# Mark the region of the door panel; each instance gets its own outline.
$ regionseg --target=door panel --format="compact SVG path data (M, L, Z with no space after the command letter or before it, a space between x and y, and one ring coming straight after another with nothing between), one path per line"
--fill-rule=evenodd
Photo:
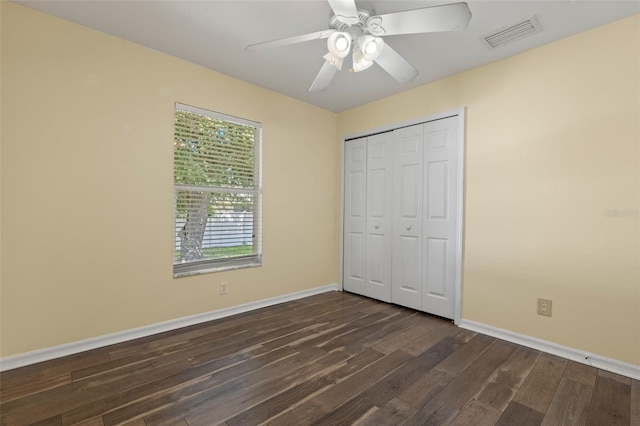
M370 260L367 263L367 284L382 286L389 283L387 279L386 280L385 274L389 268L385 268L384 262L376 261L374 260L383 260L385 255L385 235L378 235L370 233L368 236L368 255Z
M455 267L457 235L456 224L457 201L458 129L458 116L424 123L425 150L424 161L426 173L426 195L424 201L424 246L425 258L423 276L422 310L441 316L453 319L455 314L455 295L456 271Z
M391 302L391 272L392 262L391 255L392 245L391 241L392 215L392 132L370 136L367 141L367 212L366 216L367 254L364 290L364 294L375 299Z
M369 216L372 220L377 220L384 219L386 215L386 197L392 195L385 189L389 171L384 168L376 168L370 167L368 176L369 182L368 188L369 204L368 210Z
M429 295L435 297L446 297L448 293L446 284L447 282L447 249L448 239L427 238L426 252L427 270L426 281L429 283L428 290Z
M427 191L428 195L427 206L428 206L427 215L429 220L447 220L448 216L447 207L448 209L448 162L444 161L440 162L433 162L427 163Z
M343 281L344 289L359 294L364 294L364 288L366 265L366 246L365 229L366 219L365 215L366 207L365 201L366 197L366 137L356 140L346 141L345 146L345 164L344 225L343 234L344 238Z
M421 282L421 270L415 266L420 264L421 243L420 238L415 236L404 235L399 238L399 255L401 263L398 267L403 272L402 276L402 280L399 284L399 288L404 292L411 293L414 298L420 298Z
M421 198L421 184L422 170L419 164L407 164L400 166L399 174L401 185L400 189L402 193L401 199L401 218L409 220L414 220L419 216L422 209Z
M421 310L422 282L422 247L423 163L423 125L417 125L393 131L393 137L394 155L393 160L394 176L393 187L393 228L392 251L392 302L401 305Z
M365 183L365 175L363 171L356 170L350 173L349 178L350 182L349 199L349 204L351 207L349 218L358 220L364 217L364 197L365 195L363 190Z

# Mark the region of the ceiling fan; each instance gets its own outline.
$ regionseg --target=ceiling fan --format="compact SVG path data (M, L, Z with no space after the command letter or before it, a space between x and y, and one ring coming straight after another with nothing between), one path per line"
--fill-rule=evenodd
M418 70L382 40L382 36L462 30L468 26L471 16L467 3L461 2L379 15L374 15L369 11L356 8L355 0L327 0L334 14L329 18L329 29L297 36L249 45L245 50L255 50L265 48L279 47L319 39L327 39L328 52L324 57L325 61L309 90L311 92L318 92L328 87L336 72L341 69L345 58L352 52L352 63L351 72L363 71L376 63L400 83L412 81L418 74Z

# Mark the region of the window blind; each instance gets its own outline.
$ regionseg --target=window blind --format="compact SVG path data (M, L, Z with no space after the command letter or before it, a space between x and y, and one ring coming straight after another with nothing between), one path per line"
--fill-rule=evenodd
M175 116L174 157L175 215L174 275L182 275L214 270L261 265L260 231L261 218L260 141L261 125L257 123L181 104L176 104Z

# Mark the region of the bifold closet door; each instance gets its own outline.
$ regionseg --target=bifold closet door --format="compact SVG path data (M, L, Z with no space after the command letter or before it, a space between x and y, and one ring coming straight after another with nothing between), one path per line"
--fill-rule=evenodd
M423 245L422 240L423 180L423 125L417 125L393 131L393 227L392 250L392 301L397 304L416 309L422 309L422 297Z
M392 195L393 137L392 132L388 132L367 137L366 229L365 293L366 296L391 303L392 259Z
M366 250L366 240L365 236L366 218L366 138L362 138L345 142L344 188L343 249L343 285L345 290L360 294L364 294Z
M345 142L344 173L343 261L343 284L344 290L453 319L455 315L457 270L458 214L458 177L459 147L462 142L458 115Z
M423 277L422 311L453 319L455 314L455 295L457 243L457 203L458 149L459 145L458 134L458 116L424 123L424 163L425 183L423 243L424 264Z

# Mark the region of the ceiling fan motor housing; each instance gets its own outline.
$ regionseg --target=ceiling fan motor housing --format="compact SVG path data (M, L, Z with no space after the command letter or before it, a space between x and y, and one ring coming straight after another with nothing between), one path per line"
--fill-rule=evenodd
M340 32L347 32L356 37L368 33L368 25L371 15L369 11L359 8L357 20L355 17L348 17L337 15L333 15L330 19L329 24L329 28L334 29Z

